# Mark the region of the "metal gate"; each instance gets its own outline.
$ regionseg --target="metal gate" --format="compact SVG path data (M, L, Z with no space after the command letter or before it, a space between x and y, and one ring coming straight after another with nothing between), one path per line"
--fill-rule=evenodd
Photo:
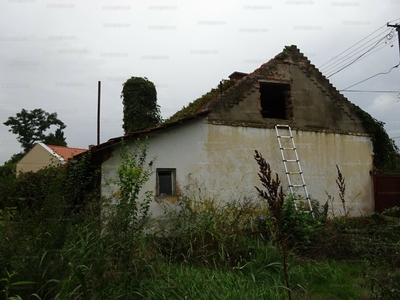
M381 171L375 171L373 175L375 207L375 211L380 212L386 209L396 206L400 207L400 170L391 171L387 170Z

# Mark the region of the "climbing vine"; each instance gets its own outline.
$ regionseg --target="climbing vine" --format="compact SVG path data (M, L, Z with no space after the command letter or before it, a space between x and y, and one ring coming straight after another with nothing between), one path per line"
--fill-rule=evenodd
M221 82L221 84L217 87L212 89L201 97L188 104L188 106L184 107L169 118L164 123L169 123L185 117L193 115L201 109L205 107L208 102L215 98L221 93L225 91L229 88L234 85L236 81L232 80L226 80Z
M377 169L400 169L400 158L398 154L398 148L393 140L389 138L387 133L384 128L385 123L377 120L370 115L359 107L355 106L358 117L361 119L364 127L371 136L371 140L373 144L374 158L374 164Z
M145 77L132 77L123 84L123 89L120 97L123 99L123 127L125 134L136 131L159 125L162 121L162 119L159 105L157 103L157 92L154 84Z

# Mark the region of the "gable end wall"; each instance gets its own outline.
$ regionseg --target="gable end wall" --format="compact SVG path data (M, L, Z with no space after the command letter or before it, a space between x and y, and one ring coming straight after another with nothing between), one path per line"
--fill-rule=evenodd
M209 123L227 125L272 128L276 124L288 124L295 128L313 131L328 131L336 133L347 133L367 134L361 122L355 112L354 105L336 91L332 85L307 61L295 61L273 60L245 78L229 89L210 105L212 111L208 117ZM290 94L286 101L286 119L263 118L261 114L260 87L260 82L279 82L290 85L291 89Z

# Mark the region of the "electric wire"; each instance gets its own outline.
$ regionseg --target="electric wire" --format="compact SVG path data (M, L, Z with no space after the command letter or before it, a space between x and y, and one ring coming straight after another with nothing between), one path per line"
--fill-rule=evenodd
M400 18L398 18L394 20L388 22L387 24L384 25L387 25L389 23L393 23L394 22L398 20L400 20Z
M381 72L367 78L348 87L344 89L339 90L341 91L345 91L350 88L354 86L364 82L375 77L379 75L387 74L389 73L395 68L399 67L400 64L398 64L394 66L388 71L386 72Z
M345 50L322 65L319 67L321 68L331 61L335 59L341 55L354 47L363 41L376 32L380 30L385 26L386 26L386 24L376 30L372 33L349 48Z
M379 40L376 44L365 52L360 55L355 59L351 62L342 67L336 71L327 76L327 78L329 78L338 73L344 69L355 63L358 59L362 57L369 52L375 48L381 41L387 37L387 35L384 36L384 37Z
M357 56L361 52L365 50L378 41L374 37L374 40L372 40L363 45L358 48L355 49L339 60L333 63L322 70L325 73L332 73L336 71L337 69L343 67L337 65L345 64L347 60L348 61ZM388 38L392 44L393 33L393 29L391 29L382 39L382 35L379 36L378 45L385 37ZM383 48L384 47L389 46L389 43L379 45L375 52ZM359 51L356 51L363 46L364 48ZM356 52L353 54L351 53Z
M333 67L322 71L324 73L332 73L339 69L340 68L352 58L359 54L357 53L348 58L343 61L336 62L338 66L331 66ZM363 56L357 60L358 62L362 60L376 52L390 45L388 44L381 44L373 51Z
M338 90L341 92L348 92L365 93L400 93L400 89L399 91L385 90Z
M400 17L396 19L391 21L379 28L369 35L349 48L342 52L325 63L321 65L320 69L324 69L324 72L334 69L332 67L342 64L347 61L356 55L349 56L350 54L363 47L365 48L359 51L359 53L364 50L367 46L369 42L373 41L377 37L371 39L360 46L354 50L342 57L340 56L356 46L374 34L379 31L388 24L396 21L400 19ZM396 37L393 38L394 29L392 28L383 38L379 39L377 43L371 48L359 56L354 60L348 64L331 73L327 78L328 78L334 75L353 64L369 56L385 47L390 44L393 45L392 43L396 40ZM385 91L371 90L367 91L361 90L347 90L350 88L364 82L377 76L390 73L393 69L399 67L400 64L393 66L389 71L378 73L339 91L344 92L355 92L378 93L400 93L400 91ZM372 50L377 47L380 42L386 38L392 42L383 44L385 45L380 45L374 52L368 53ZM396 139L400 138L400 136L390 138L392 139ZM365 54L369 53L368 55ZM335 61L333 60L338 59Z
M354 52L356 52L356 54L352 55L353 56L357 55L357 53L363 51L363 49L359 51L356 51L364 47L365 49L369 47L370 45L367 44L373 44L379 39L382 37L382 32L376 36L367 41L355 49L345 55L342 56L342 53L343 54L355 46L355 45L347 50L346 50L340 54L341 55L334 57L339 59L334 61L331 60L332 62L328 64L326 63L319 68L323 69L325 73L328 70L332 68L343 61L343 59L349 59L349 55L353 53ZM356 45L360 43L360 42L356 44ZM366 38L362 39L365 40Z
M368 43L373 43L377 36L371 37L372 36L390 23L400 20L400 17L385 24L355 44L334 57L322 65L318 68L320 69L325 73L333 68L333 65L342 64L344 63L343 59L345 58L349 59L349 55L362 47L363 49L357 52L360 52L364 50L368 47ZM357 61L359 61L377 51L390 44L392 45L393 32L394 28L392 28L384 37L379 40L380 41L387 37L392 43L385 43L385 45L379 46L378 49L367 55L365 55L377 46L376 44L370 49L357 58L349 64L343 67L339 67L339 70L331 71L332 75L331 73L328 77L332 76L343 69L349 66ZM367 39L370 39L365 42L360 46L344 56L340 57L343 54L347 52ZM383 33L379 33L380 36Z
M386 44L382 45L379 47L374 51L373 51L367 55L362 57L362 58L357 61L361 61L361 60L366 58L367 57L368 57L374 53L389 45L390 44ZM397 40L397 36L395 36L391 41L391 43L395 42ZM392 45L389 46L393 47L393 43Z

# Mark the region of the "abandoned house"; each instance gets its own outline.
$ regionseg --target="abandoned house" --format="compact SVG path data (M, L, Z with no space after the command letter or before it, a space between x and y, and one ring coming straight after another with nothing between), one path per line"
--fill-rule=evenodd
M91 149L101 166L102 184L115 177L121 159L120 154L121 140L129 147L135 147L136 139L148 137L149 149L147 155L149 161L155 158L153 166L155 172L145 185L142 191L153 191L155 200L152 204L153 213L161 212L164 203L175 203L178 192L197 193L197 196L224 201L246 197L258 197L254 186L262 187L257 174L259 170L254 157L255 150L259 151L271 166L272 171L279 174L285 193L289 194L288 183L277 137L276 124L290 125L310 198L324 204L327 199L327 193L339 200L337 182L337 164L346 180L346 199L351 215L369 214L374 211L372 179L370 173L373 168L373 147L371 139L357 114L357 107L340 94L321 73L295 46L285 47L285 50L250 74L234 72L228 80L220 83L220 87L200 98L181 110L160 126L114 138ZM103 187L102 196L108 196L113 192ZM335 208L339 214L341 207L336 199Z

